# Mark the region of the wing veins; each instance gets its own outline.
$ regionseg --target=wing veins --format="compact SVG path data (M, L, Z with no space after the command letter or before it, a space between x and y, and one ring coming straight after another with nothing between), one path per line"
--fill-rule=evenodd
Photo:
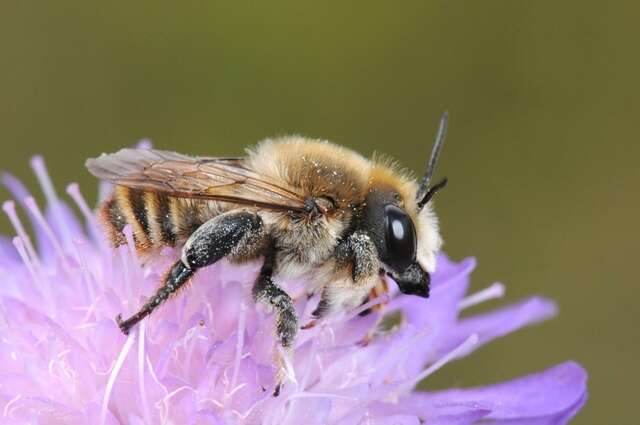
M201 199L250 205L274 210L304 212L304 198L298 193L274 182L249 167L243 158L192 157L165 151L130 149L124 149L116 153L88 160L87 167L96 176L116 184L146 190L163 192L176 197Z

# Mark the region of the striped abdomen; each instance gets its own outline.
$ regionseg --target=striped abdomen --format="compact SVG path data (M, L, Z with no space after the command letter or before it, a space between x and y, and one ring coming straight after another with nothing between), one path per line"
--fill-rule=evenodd
M100 215L107 228L108 236L115 247L127 242L122 230L127 224L131 225L136 246L138 251L146 251L164 246L175 246L183 243L198 227L215 214L213 205L206 201L178 198L155 192L149 192L121 186L117 186L112 196L103 203L100 211Z

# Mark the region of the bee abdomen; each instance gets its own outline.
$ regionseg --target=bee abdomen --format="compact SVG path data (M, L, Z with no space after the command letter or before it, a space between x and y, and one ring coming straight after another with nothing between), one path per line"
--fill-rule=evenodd
M134 240L137 250L143 252L164 246L169 246L173 247L182 243L203 223L217 213L209 208L207 203L197 200L177 198L161 193L128 188L123 186L117 186L112 197L103 204L100 214L107 227L108 234L115 247L127 242L123 232L124 227L128 224L132 227Z
M206 215L203 211L205 205L202 201L187 199L172 198L170 204L170 215L176 240L181 241L186 241L192 233L200 227L207 219Z
M133 190L132 188L129 192L130 207L136 222L140 227L141 232L142 232L147 240L150 240L150 228L148 214L149 212L145 200L145 193L139 190Z
M123 230L127 222L125 216L120 207L117 196L113 196L106 200L100 210L100 216L106 228L108 236L112 244L116 247L126 242L123 234Z
M174 227L171 211L171 199L164 194L152 192L145 193L145 200L147 211L149 212L148 219L150 223L150 232L151 238L154 244L160 244L174 247L176 243L175 225Z
M122 213L126 219L126 223L131 225L133 231L133 235L137 250L144 251L150 248L153 244L148 216L149 213L145 199L145 192L121 186L117 186L115 193L115 197Z

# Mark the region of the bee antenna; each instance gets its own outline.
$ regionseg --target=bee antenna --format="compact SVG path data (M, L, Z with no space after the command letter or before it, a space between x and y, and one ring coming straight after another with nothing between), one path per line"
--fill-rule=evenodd
M427 192L424 196L418 203L418 209L421 210L424 206L435 194L446 186L449 180L445 177L439 181L439 182L428 188Z
M448 125L448 111L445 111L441 116L430 158L426 170L425 174L420 184L418 192L416 197L418 201L418 208L420 209L441 189L446 186L447 180L446 178L442 180L431 188L430 186L430 182L435 170L436 164L446 136Z

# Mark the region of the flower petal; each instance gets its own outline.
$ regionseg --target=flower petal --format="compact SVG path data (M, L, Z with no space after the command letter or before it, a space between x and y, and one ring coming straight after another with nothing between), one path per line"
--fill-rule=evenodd
M537 297L533 297L497 310L463 319L443 337L442 345L438 349L438 357L458 345L472 334L478 334L480 343L476 345L476 349L492 340L513 332L525 326L542 321L554 316L557 311L556 304L548 299Z
M373 416L386 415L416 415L425 423L432 425L463 425L472 424L488 415L491 411L472 406L451 404L432 405L418 397L409 396L405 398L398 403L375 403L370 406L369 411Z
M36 237L39 254L44 263L48 263L54 257L53 247L50 241L43 231L41 227L37 224L33 214L25 204L25 199L32 197L32 195L19 179L9 173L3 173L0 178L0 180L6 188L27 213L32 225L32 227Z
M411 406L422 404L423 411L426 415L435 408L461 406L489 411L485 419L505 421L515 421L519 424L562 424L572 417L585 401L587 375L583 368L574 362L566 362L539 373L507 382L481 388L457 389L431 393L414 393L405 398L401 403ZM526 419L535 422L522 422Z
M420 425L420 420L417 416L409 415L395 415L391 416L385 416L376 418L372 418L366 423L373 425Z

